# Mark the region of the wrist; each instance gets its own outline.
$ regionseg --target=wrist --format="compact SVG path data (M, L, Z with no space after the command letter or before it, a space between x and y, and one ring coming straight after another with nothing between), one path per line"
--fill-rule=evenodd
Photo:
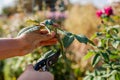
M19 48L20 52L18 56L23 56L27 53L27 49L30 48L30 44L21 37L16 37L18 38L15 38L18 42L20 45L20 50Z

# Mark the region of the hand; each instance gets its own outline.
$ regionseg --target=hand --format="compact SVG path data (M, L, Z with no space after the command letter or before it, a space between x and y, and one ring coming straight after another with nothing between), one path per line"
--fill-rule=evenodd
M18 37L23 44L24 45L24 49L23 47L21 54L19 55L22 56L30 52L34 49L40 46L53 45L57 43L57 39L55 38L55 34L56 33L52 32L49 34L47 30L37 30L26 34L22 34L22 35Z
M48 72L42 72L36 71L34 70L32 65L29 65L29 67L28 65L26 69L18 79L19 80L54 80L54 78L52 74Z

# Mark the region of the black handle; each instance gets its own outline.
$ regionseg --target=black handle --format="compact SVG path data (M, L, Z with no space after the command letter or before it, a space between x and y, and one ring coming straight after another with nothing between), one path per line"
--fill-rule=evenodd
M60 55L60 50L59 50L55 53L54 53L47 58L41 60L34 65L34 70L39 71L37 70L44 71L48 71L51 66L56 63Z

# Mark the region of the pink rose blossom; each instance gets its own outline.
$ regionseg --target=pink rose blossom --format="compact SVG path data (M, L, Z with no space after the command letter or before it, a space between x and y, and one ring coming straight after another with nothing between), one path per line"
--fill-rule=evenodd
M100 17L102 16L103 12L102 10L98 10L96 13L97 17L101 18Z
M113 14L113 10L112 7L108 6L109 7L105 7L104 10L106 15L109 16Z

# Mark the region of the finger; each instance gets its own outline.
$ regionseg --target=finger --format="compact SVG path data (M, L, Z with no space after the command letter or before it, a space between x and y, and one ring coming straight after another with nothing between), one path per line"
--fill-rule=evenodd
M44 43L45 42L41 43L40 42L40 46L48 46L56 44L58 42L50 42Z
M36 44L35 48L39 47L40 46L48 46L56 44L58 42L57 38L54 38L46 41L42 41L37 44Z
M41 46L46 45L52 45L57 43L59 41L55 38L47 41L44 41L40 42L40 45L43 45Z
M42 29L38 32L41 34L47 34L49 32L45 29Z
M51 32L51 34L47 34L45 36L45 34L40 36L42 37L41 40L42 41L44 41L49 40L55 37L56 33L55 35L55 32Z
M56 39L52 39L54 40L44 41L40 42L39 45L40 46L46 46L53 45L57 43L57 40Z
M57 38L52 38L52 39L44 41L40 41L43 42L49 42L58 41Z

